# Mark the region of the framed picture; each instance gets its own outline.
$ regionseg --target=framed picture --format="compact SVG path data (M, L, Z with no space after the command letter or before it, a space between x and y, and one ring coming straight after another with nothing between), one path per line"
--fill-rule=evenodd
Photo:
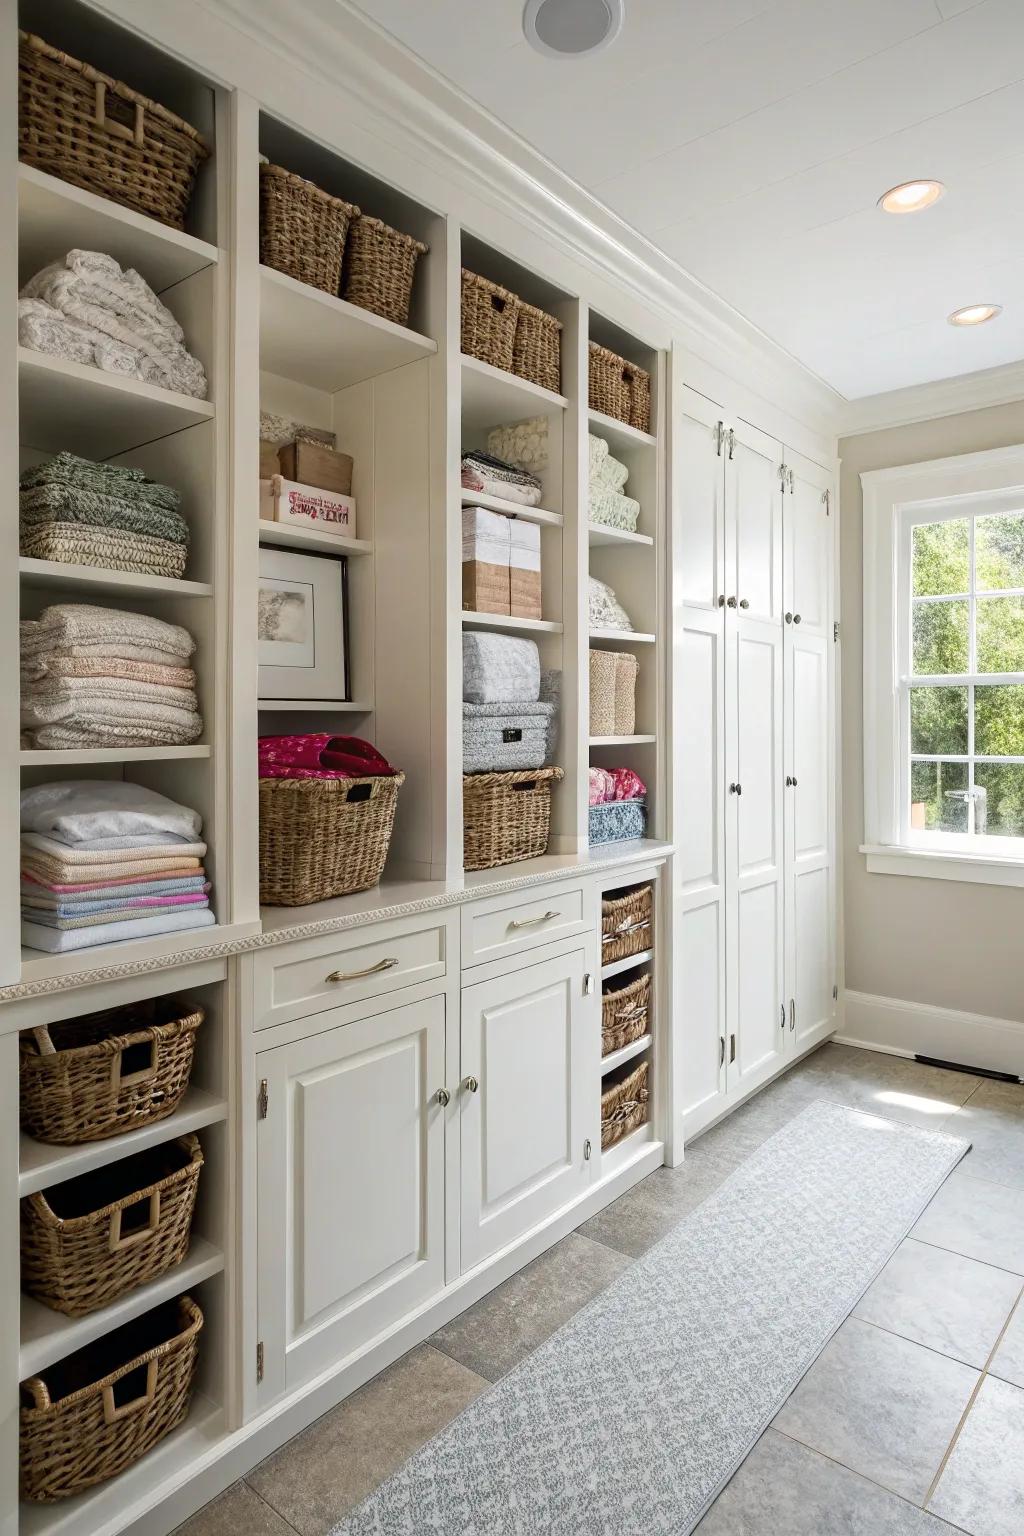
M258 602L259 699L349 700L347 584L347 559L303 555L270 548L260 548Z

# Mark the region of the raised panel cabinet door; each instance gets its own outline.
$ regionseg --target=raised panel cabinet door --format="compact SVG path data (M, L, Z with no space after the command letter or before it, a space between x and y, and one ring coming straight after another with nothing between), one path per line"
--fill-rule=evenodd
M582 1194L588 1186L599 1150L598 1070L599 1034L594 998L583 998L585 954L581 949L463 989L461 997L461 1080L458 1093L461 1146L461 1259L464 1272Z
M730 749L729 812L727 818L727 863L730 878L727 912L728 959L727 1066L729 1094L743 1096L776 1071L784 1061L785 1041L781 1018L784 981L785 854L783 784L784 709L782 625L740 613L726 620L736 630L730 649L734 658L734 743Z
M676 599L688 605L714 609L724 589L725 532L724 523L724 470L723 443L724 423L720 408L712 401L684 386L679 392L682 401L676 414L673 447L674 512L673 546L676 552Z
M347 1356L444 1287L444 1169L445 1111L436 1096L445 1085L445 1001L439 997L413 1003L258 1055L257 1074L266 1084L266 1117L257 1122L259 1310L266 1398L291 1389Z
M739 420L728 430L725 459L726 600L729 607L748 617L780 622L782 614L783 575L781 445L774 439Z
M832 477L829 471L798 454L786 451L786 462L789 473L788 488L783 505L785 558L786 610L793 614L792 625L804 632L824 636L831 625L833 575L833 556Z

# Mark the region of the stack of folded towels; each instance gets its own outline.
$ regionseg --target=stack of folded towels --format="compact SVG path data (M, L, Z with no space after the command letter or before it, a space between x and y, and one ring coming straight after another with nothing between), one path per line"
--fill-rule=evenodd
M542 483L537 476L509 462L482 451L463 452L461 463L461 484L464 489L500 498L505 501L528 507L539 506L542 496Z
M628 467L611 455L607 440L589 433L589 521L629 531L635 531L640 511L640 503L623 493L628 478Z
M114 258L101 252L73 248L63 259L40 270L21 290L18 307L20 345L199 398L207 397L207 380L201 363L185 349L182 327L141 276L132 269L123 270Z
M21 671L21 719L24 745L50 749L183 745L195 741L202 733L202 720L197 711L196 678L188 663L196 647L187 630L146 615L89 605L63 604L45 608L39 619L20 623Z
M24 471L19 480L20 553L27 557L175 578L183 577L188 553L189 527L180 513L180 496L174 489L149 480L141 470L119 465L96 463L66 452Z
M23 945L53 953L214 925L209 898L210 888L202 862L207 846L200 838L203 823L199 814L139 785L121 781L92 780L42 784L21 791L21 904Z

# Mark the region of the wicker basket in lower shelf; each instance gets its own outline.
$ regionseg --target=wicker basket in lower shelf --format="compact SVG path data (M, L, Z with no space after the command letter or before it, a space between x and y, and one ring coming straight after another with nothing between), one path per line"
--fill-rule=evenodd
M623 986L610 985L602 994L602 1056L608 1056L642 1038L649 1030L651 982L650 974L645 973Z
M563 770L559 766L525 771L470 774L463 777L464 867L469 871L496 867L544 855L549 841L552 785L563 778Z
M32 1502L55 1503L117 1475L139 1460L188 1416L203 1318L199 1306L187 1295L156 1308L21 1384L19 1496Z
M41 1140L59 1145L80 1144L103 1139L164 1118L174 1111L190 1080L196 1032L205 1016L201 1007L178 999L164 997L24 1031L19 1038L20 1111L22 1131Z
M261 779L259 785L259 862L261 903L273 906L302 906L369 888L379 881L386 861L403 773L387 776L340 779Z
M648 883L602 899L602 963L607 964L650 949L653 937L653 887Z
M634 1068L626 1068L606 1078L601 1097L601 1148L606 1150L646 1123L649 1117L649 1063L645 1060Z
M189 1135L147 1150L58 1185L45 1192L35 1191L20 1202L22 1289L55 1310L70 1316L84 1316L115 1301L119 1296L158 1277L186 1258L203 1155L197 1137Z

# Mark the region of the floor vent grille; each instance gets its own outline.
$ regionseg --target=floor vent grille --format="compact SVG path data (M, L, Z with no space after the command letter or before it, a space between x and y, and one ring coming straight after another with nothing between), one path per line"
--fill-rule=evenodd
M1022 1078L1014 1074L932 1057L916 1053L914 1059L921 1064L1009 1083L1022 1083Z

